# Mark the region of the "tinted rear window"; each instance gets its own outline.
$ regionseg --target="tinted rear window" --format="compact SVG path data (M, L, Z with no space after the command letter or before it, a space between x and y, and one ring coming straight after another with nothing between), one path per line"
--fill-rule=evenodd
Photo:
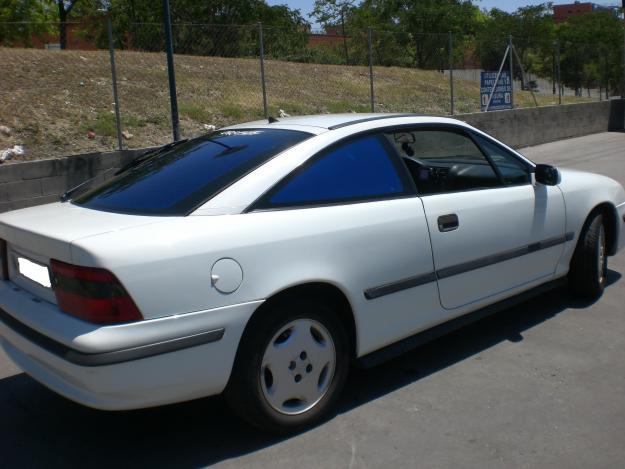
M72 202L83 207L112 212L148 215L186 215L200 205L240 178L282 151L310 137L310 133L277 129L240 130L220 131L181 144L166 152L157 155L75 198Z

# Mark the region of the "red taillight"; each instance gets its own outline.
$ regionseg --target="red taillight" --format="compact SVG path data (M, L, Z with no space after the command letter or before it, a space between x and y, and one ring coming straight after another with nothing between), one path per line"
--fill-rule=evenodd
M125 289L114 275L105 269L77 266L54 260L51 260L50 265L52 273L52 283L59 308L67 313L93 323L106 324L129 322L143 319L142 315Z
M8 253L6 240L0 239L0 280L9 280L8 263Z

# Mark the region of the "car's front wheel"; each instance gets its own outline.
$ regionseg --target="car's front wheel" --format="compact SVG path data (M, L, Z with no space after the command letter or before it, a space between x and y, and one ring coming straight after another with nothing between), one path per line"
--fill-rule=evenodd
M598 213L591 216L586 223L583 229L571 262L569 274L569 285L573 294L589 299L596 299L602 295L607 279L607 255L605 229L602 215Z
M343 386L348 370L349 357L346 333L337 315L325 303L312 299L301 298L283 301L268 308L252 320L242 340L226 395L231 407L243 418L254 425L268 431L281 433L296 431L311 425L323 418L333 407Z

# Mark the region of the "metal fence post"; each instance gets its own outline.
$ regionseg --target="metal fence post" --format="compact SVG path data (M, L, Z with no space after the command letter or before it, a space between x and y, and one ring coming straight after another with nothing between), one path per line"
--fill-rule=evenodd
M262 23L258 21L257 25L258 29L259 43L260 69L263 104L264 117L267 118L269 117L268 110L265 75L264 60L264 44Z
M450 92L450 115L454 116L454 92L453 69L453 38L452 33L453 32L449 31L448 42L449 67Z
M511 108L514 109L514 77L513 72L514 74L513 61L513 48L512 35L509 35L509 69L511 84L511 93L510 100Z
M112 21L110 11L107 17L107 30L109 50L112 81L112 86L114 105L118 146L118 150L122 151L123 146L120 114L118 92L117 86L116 69L112 28Z
M625 0L622 0L622 8L624 25L623 34L623 47L622 62L623 72L621 90L621 98L625 98Z
M368 49L369 67L370 89L370 103L371 113L375 112L374 95L374 88L373 65L372 42L372 30L369 26L368 31Z
M562 104L562 93L560 62L560 45L559 40L556 39L555 45L556 49L556 77L558 89L558 104Z
M171 113L173 136L174 141L180 140L180 135L178 109L176 89L174 63L171 20L169 0L163 0L162 3L166 43L167 61L169 86Z

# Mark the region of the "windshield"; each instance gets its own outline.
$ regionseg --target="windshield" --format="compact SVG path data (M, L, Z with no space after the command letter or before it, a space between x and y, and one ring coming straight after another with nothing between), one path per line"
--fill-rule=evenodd
M100 185L76 197L72 202L80 206L93 209L128 214L173 216L186 215L243 176L284 150L312 136L308 133L281 129L247 129L243 130L222 130L178 145L168 151L157 153Z

